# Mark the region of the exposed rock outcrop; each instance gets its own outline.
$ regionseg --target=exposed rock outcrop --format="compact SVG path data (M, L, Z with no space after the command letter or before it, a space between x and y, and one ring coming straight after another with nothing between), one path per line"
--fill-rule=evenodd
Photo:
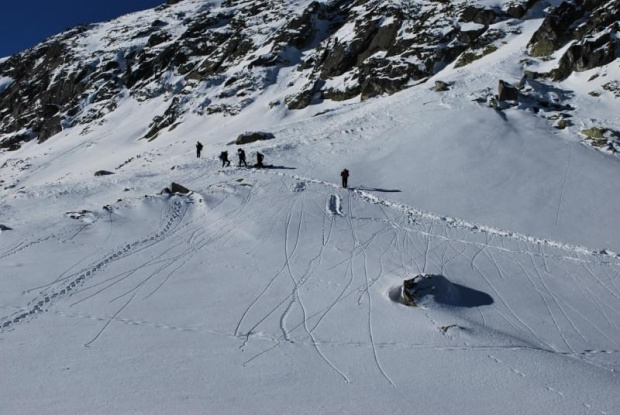
M514 86L500 79L498 87L498 99L501 101L514 101L518 100L518 96L519 94L518 89Z
M562 80L569 76L573 71L579 72L591 69L605 65L615 60L617 56L617 49L620 44L612 37L609 31L595 38L591 39L587 38L572 45L561 58L558 67L551 71L551 76L557 80Z
M305 5L271 0L228 0L215 4L167 0L165 4L127 23L127 19L73 28L0 63L0 79L5 80L0 88L0 148L18 150L23 142L35 139L41 142L65 129L78 128L84 134L89 133L91 124L105 123L126 97L142 102L154 101L168 103L165 111L154 119L144 121L145 138L151 140L174 129L190 114L207 117L235 116L257 101L262 92L277 82L285 66L295 71L289 82L278 86L278 95L271 101L285 103L288 110L298 110L328 100L368 99L401 91L435 75L452 62L455 67L464 66L497 50L505 37L519 30L513 19L524 16L537 0L509 0L491 8L474 3L458 3L445 1L399 2L336 0ZM618 57L619 0L577 0L561 4L547 16L530 41L529 50L533 56L550 56L571 41L556 69L548 75L558 80L580 71L607 64Z
M575 41L561 57L557 68L550 72L551 77L557 80L561 80L567 77L574 71L582 71L608 64L620 56L620 41L617 34L620 29L618 18L620 14L620 0L576 0L572 2L564 1L547 16L540 27L534 34L529 43L529 49L532 56L549 56L569 42Z
M479 8L472 6L466 7L461 16L461 20L465 22L472 22L488 26L493 23L497 16L497 13L491 9Z

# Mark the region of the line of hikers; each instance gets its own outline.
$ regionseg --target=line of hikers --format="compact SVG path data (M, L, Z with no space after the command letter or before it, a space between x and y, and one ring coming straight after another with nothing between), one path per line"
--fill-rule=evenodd
M245 165L243 166L248 167L245 151L240 148L237 150L239 162L237 166ZM222 167L230 166L230 161L228 158L228 151L222 151L219 156L219 158L222 162ZM264 155L259 152L256 152L257 161L254 167L259 168L265 167L263 163L264 159ZM202 143L199 141L197 141L196 146L197 158L200 158L203 147Z
M237 150L238 162L238 166L241 167L241 166L248 167L245 151L240 148ZM230 161L228 158L228 151L222 151L219 156L219 158L222 162L222 167L230 166ZM256 154L256 159L257 159L256 163L253 167L257 168L261 168L265 167L264 162L263 164L264 159L264 155L257 151Z
M238 159L238 166L240 167L243 165L248 168L245 151L241 148L237 149ZM222 162L222 167L230 166L230 161L228 158L228 151L222 151L219 156L219 158ZM348 182L349 172L346 168L341 171L342 187L346 189L348 186ZM257 161L254 167L257 168L261 168L265 167L263 163L264 159L264 155L257 151L256 154ZM197 157L200 158L201 152L203 148L203 144L198 141L196 145Z

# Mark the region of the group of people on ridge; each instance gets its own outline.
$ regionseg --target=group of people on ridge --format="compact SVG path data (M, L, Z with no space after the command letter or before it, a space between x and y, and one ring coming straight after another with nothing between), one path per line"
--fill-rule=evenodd
M243 166L248 167L245 151L241 148L237 149L238 159L238 166L245 165ZM228 151L222 151L219 156L219 158L222 162L222 167L230 166L230 161L228 158ZM348 182L349 172L346 168L341 171L342 187L346 189L348 186ZM257 151L256 155L257 161L254 167L257 168L261 168L265 167L263 163L264 155ZM197 158L200 158L203 147L202 143L198 141L196 145L197 154Z
M238 166L241 167L241 166L248 167L245 151L240 148L237 150L238 160ZM230 166L230 161L228 158L228 151L222 151L219 156L219 158L222 162L222 167ZM257 162L253 167L257 168L261 168L265 167L263 163L264 155L259 152L256 153Z
M245 165L243 166L248 167L245 151L240 148L237 150L239 162L237 166ZM230 161L228 158L228 151L222 151L219 156L219 158L222 162L222 167L230 166ZM263 163L264 159L264 155L259 152L256 152L257 161L254 167L259 168L265 167ZM200 158L203 145L201 142L197 141L196 146L197 158Z

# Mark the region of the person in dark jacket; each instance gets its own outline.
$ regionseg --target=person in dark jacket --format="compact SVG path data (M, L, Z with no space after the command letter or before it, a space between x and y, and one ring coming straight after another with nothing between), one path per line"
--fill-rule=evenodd
M240 167L243 164L246 168L247 166L246 157L245 153L243 149L239 148L238 151L239 162L238 166Z
M203 145L198 140L196 144L197 158L200 158L202 149L203 149Z
M222 162L222 167L229 166L230 166L230 162L228 158L228 152L226 151L222 151L219 157L219 158Z
M349 172L347 168L343 169L341 173L342 183L342 187L346 189L348 186L348 182Z
M263 168L264 166L263 162L264 158L264 155L259 152L256 153L257 161L257 162L255 166L257 168Z

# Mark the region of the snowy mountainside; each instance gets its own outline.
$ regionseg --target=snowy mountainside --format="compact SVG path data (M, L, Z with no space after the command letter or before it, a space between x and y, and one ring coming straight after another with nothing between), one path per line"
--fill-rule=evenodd
M551 414L612 413L617 406L619 331L615 317L620 309L618 289L619 258L557 243L469 226L449 218L434 217L388 201L375 189L345 191L328 182L307 178L286 170L221 169L218 160L177 161L170 177L197 190L192 196L131 196L144 188L155 188L161 181L161 173L170 157L162 157L141 175L124 174L87 185L49 189L52 209L37 209L31 193L16 204L29 207L40 219L0 234L3 290L0 295L0 340L4 346L0 360L7 376L2 378L0 393L6 410L12 413L44 412L49 413L203 412L264 414L295 409L301 413L411 413L412 409L446 414L525 413L540 411ZM396 293L402 280L423 272L440 275L436 289L414 308L401 305ZM105 209L89 207L123 191L124 185L137 188ZM36 399L29 399L20 384L36 379ZM93 209L88 212L58 213L68 207Z
M531 57L532 39L547 20L542 2L521 19L499 19L488 26L510 30L492 53L457 56L397 93L361 101L361 94L341 102L321 97L331 88L344 88L369 58L337 76L323 79L319 65L297 70L322 46L336 54L337 45L355 43L350 27L328 4L278 3L262 10L257 3L214 3L185 1L75 31L74 59L57 67L77 67L102 51L93 73L111 57L125 56L125 46L136 49L132 87L126 86L124 67L91 77L75 121L93 109L102 113L78 121L45 139L19 141L20 149L0 152L0 348L0 399L2 411L13 414L121 413L324 414L614 414L620 406L620 323L620 181L620 167L609 130L587 147L578 134L591 128L617 129L618 100L606 86L620 75L618 59L553 81L550 74L577 39L560 40L544 58ZM194 13L235 11L230 21L206 30L228 32L239 8L268 23L253 27L252 38L263 44L306 10L336 14L337 27L319 26L331 34L299 55L272 45L221 61L217 82L211 76L192 84L146 48L144 31L183 37ZM417 307L406 307L400 297L403 281L421 274L432 274L416 298ZM288 110L286 96L298 96L312 73L321 80L308 107ZM495 98L499 79L517 84L523 78L518 101ZM276 138L237 146L230 143L244 131L270 131ZM265 155L266 169L237 167L236 149L242 147L253 165L257 151ZM363 15L371 5L402 8L415 2L351 2L350 15ZM250 79L259 79L256 90L240 89L246 96L222 95L223 90ZM162 126L176 97L179 110L171 124L147 139L156 118ZM175 181L193 191L189 195L161 193ZM19 96L17 76L3 74L13 99ZM508 13L508 3L478 2L478 6ZM266 66L273 53L298 63ZM229 152L234 166L224 168L217 157L223 149ZM225 104L240 111L207 113L209 106ZM349 190L341 189L339 172L350 169ZM291 7L297 12L274 20L280 7ZM109 96L99 101L98 88L110 82ZM229 44L203 42L194 46L217 49ZM193 65L206 68L210 59L194 57ZM205 144L201 158L195 157L196 140ZM244 69L251 53L260 65ZM379 51L371 59L393 60Z
M376 1L290 2L270 0L209 2L190 0L168 3L154 10L131 14L106 23L76 27L0 63L0 142L3 148L18 149L22 142L37 138L39 143L68 128L79 128L85 135L96 125L107 122L107 115L117 110L119 101L128 96L140 102L165 102L165 109L142 121L146 140L172 131L192 113L216 121L221 116L234 116L255 105L266 89L278 89L267 106L273 111L296 110L323 103L328 105L395 93L439 73L451 63L460 68L504 47L521 29L522 22L547 16L529 41L528 51L514 61L521 66L521 73L504 80L524 86L520 106L538 111L561 128L576 126L574 134L584 131L573 118L579 118L579 108L572 104L573 93L556 83L576 71L582 72L596 68L599 79L589 91L602 101L617 94L617 76L606 68L618 60L617 1L559 2L420 1ZM607 151L617 152L617 124L595 119L596 131L586 132L587 141ZM489 83L489 94L476 98L483 102L495 92L496 84Z

